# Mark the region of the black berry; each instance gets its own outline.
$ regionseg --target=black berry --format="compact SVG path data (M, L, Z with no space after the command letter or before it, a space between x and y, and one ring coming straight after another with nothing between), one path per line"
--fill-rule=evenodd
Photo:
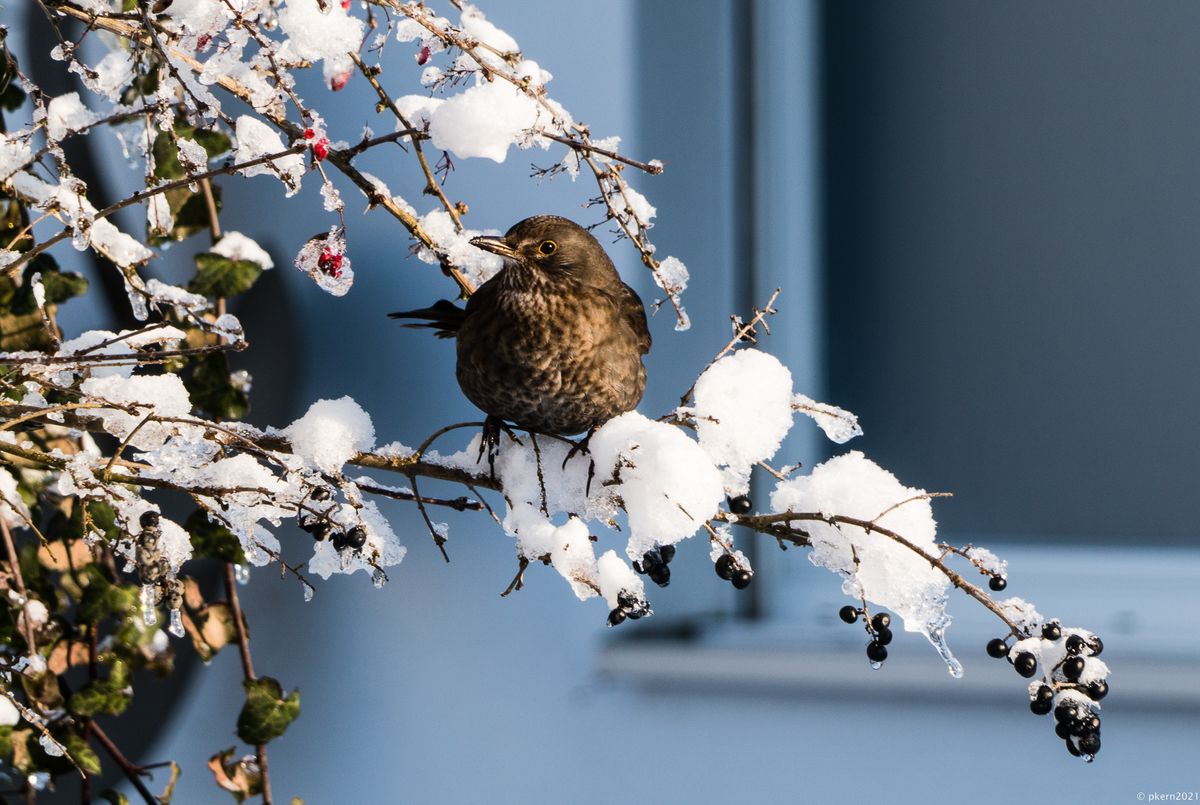
M994 638L987 643L986 647L986 651L989 656L997 659L1007 657L1009 652L1009 647L1003 639L999 638Z
M871 620L871 624L875 630L881 630L890 627L891 617L886 613L881 612L874 615Z
M1074 655L1080 654L1085 646L1085 642L1083 638L1075 633L1067 637L1065 647L1068 653Z
M1082 753L1093 755L1099 751L1101 744L1100 736L1098 732L1091 732L1082 736L1079 740L1079 748Z
M875 632L875 641L884 646L889 645L893 638L893 633L889 628L884 627L882 628L877 628Z
M1058 623L1046 623L1042 629L1042 637L1047 640L1052 641L1057 641L1061 636L1061 629Z
M659 550L663 564L669 564L673 559L676 553L676 545L663 545Z
M856 622L859 614L859 610L852 606L846 605L839 610L839 618L848 624L852 624Z
M1102 653L1104 645L1100 637L1093 635L1089 643L1093 656L1097 656Z
M312 499L319 501L327 500L331 495L327 487L315 487L311 494Z
M1068 738L1066 741L1066 747L1070 754L1076 757L1080 757L1082 753L1075 743Z
M1035 674L1037 666L1036 658L1031 654L1027 652L1020 652L1013 661L1015 670L1023 677L1027 678L1031 677Z
M745 495L739 495L728 500L730 511L736 514L745 514L751 511L753 505L751 499Z
M670 577L670 569L664 564L658 564L649 570L647 574L652 582L661 587L665 587L669 585Z
M1087 685L1086 692L1089 697L1096 701L1102 700L1108 694L1108 683L1104 680L1097 680Z
M887 659L888 652L885 646L876 641L872 641L867 647L866 652L868 659L872 662L882 663Z
M751 583L753 575L750 571L744 570L740 570L732 577L732 583L735 588L741 590L747 588Z
M1001 576L992 576L989 580L988 585L991 590L996 592L1003 591L1007 585L1006 579Z
M625 621L626 617L626 611L619 607L610 611L607 621L609 627L615 627Z
M311 533L316 541L324 541L333 532L333 526L327 522L318 522L315 526Z
M1069 729L1065 723L1060 721L1056 724L1055 731L1056 735L1064 740L1069 739L1071 734Z
M340 551L347 546L346 535L342 532L339 531L332 534L331 539L331 543L336 550Z
M1052 702L1035 699L1030 702L1030 709L1033 714L1038 715L1046 715L1052 710Z
M1056 720L1060 722L1068 722L1076 720L1080 717L1081 713L1078 707L1072 704L1062 703L1055 708L1054 713Z
M1049 685L1042 685L1037 690L1034 697L1035 701L1048 702L1052 702L1054 698L1054 691Z
M1082 657L1075 656L1068 659L1062 664L1062 672L1066 679L1070 681L1077 681L1084 670L1085 663Z
M360 526L356 526L346 533L345 540L347 546L356 550L361 548L365 545L367 537L366 531Z
M715 563L716 574L722 579L727 580L731 580L736 570L735 562L731 554L722 554Z
M149 510L140 515L139 522L143 529L152 529L158 527L160 523L160 515L157 511Z

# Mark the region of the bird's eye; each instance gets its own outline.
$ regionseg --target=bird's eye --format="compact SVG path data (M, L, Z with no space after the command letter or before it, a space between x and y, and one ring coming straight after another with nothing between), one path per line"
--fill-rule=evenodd
M554 254L558 248L557 244L551 240L543 240L538 246L538 252L544 256L548 256Z

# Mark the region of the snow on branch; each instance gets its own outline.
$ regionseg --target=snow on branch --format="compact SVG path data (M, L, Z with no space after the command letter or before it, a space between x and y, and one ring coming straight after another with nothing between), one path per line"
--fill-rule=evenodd
M504 433L489 463L479 422L441 426L412 449L377 432L370 413L349 397L315 401L297 421L262 430L244 423L254 378L229 366L229 355L249 348L250 338L226 304L287 261L334 297L354 292L353 238L337 173L408 230L415 262L438 266L465 297L503 268L503 259L471 242L496 230L469 227L470 204L455 197L454 174L473 159L506 160L514 148L554 150L556 161L536 177L588 175L596 221L632 244L685 330L688 269L678 257L659 257L650 235L657 209L629 178L661 174L662 163L623 154L618 136L595 137L550 95L551 75L471 3L451 1L444 17L432 4L396 1L200 0L120 5L102 0L38 0L56 45L50 55L78 80L78 90L51 97L26 74L0 39L0 189L8 225L0 242L0 587L9 605L0 655L0 752L21 772L30 798L63 773L93 778L108 757L147 803L159 798L94 718L123 713L134 693L136 670L170 671L177 645L189 645L204 659L235 645L242 661L245 699L236 727L247 754L216 752L208 763L218 785L239 797L272 798L267 748L299 713L299 694L256 672L238 589L254 567L274 566L309 601L322 578L360 572L381 588L407 555L379 499L416 505L434 546L449 560L460 544L438 511L477 512L512 539L517 569L502 596L556 573L579 601L602 600L601 618L612 628L653 615L653 599L671 580L671 561L698 534L718 576L743 590L756 576L738 542L755 534L809 550L811 562L839 575L850 601L840 616L865 625L869 662L884 663L894 623L926 637L956 676L963 672L946 636L955 589L995 614L1003 632L987 648L1028 679L1032 712L1054 713L1069 752L1091 759L1099 749L1099 701L1108 691L1098 636L1044 617L1027 601L992 597L1007 585L1005 562L984 548L938 542L931 493L906 485L855 450L804 473L776 463L799 411L839 445L862 433L854 414L805 396L784 364L760 347L780 291L742 320L673 409L656 418L629 410L579 441L517 428ZM255 176L279 183L283 204L302 204L304 183L318 184L327 227L275 256L221 219L221 197ZM71 137L87 142L111 130L145 183L107 206L96 203L62 146ZM128 298L133 329L64 329L62 318L89 289L86 277L70 270L67 244L93 253ZM345 117L322 114L327 97L355 80L368 84L386 132L342 131ZM419 184L422 209L355 164L361 155L383 149ZM206 240L193 249L195 272L177 285L147 274L164 247ZM204 561L223 566L224 591L203 591L190 573ZM768 506L758 511L748 493L756 470L775 480ZM320 69L323 87L315 100L300 95L299 71ZM144 208L144 232L118 229L116 212ZM108 51L86 64L77 44L87 35Z

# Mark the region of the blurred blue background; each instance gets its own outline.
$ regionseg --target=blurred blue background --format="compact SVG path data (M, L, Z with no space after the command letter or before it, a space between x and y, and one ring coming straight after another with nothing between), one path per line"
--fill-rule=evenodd
M363 576L330 580L304 605L298 584L261 569L243 590L257 669L303 691L303 715L270 750L276 801L391 803L819 802L867 797L886 802L1134 802L1138 793L1200 789L1194 758L1200 748L1195 500L1198 436L1196 219L1200 200L1199 5L1184 3L1036 3L602 2L485 3L484 10L554 76L550 92L600 137L620 133L626 153L667 163L662 178L626 175L659 209L654 242L689 265L691 332L675 333L666 312L654 318L645 413L666 412L728 335L728 318L784 288L766 347L792 366L798 390L858 412L867 434L855 444L911 485L957 493L935 507L947 539L982 542L1012 560L1010 593L1105 637L1113 692L1104 703L1104 750L1090 767L1067 756L1050 723L1027 713L1024 681L982 651L997 629L966 598L953 599L951 641L967 667L964 680L952 681L923 639L901 633L883 671L868 670L860 633L836 622L838 582L797 552L756 545L757 583L738 597L710 571L705 545L683 545L671 588L654 593L655 618L609 631L598 603L579 604L556 574L532 567L524 591L499 599L516 568L511 542L485 516L451 516L450 564L443 563L414 510L384 505L410 553L382 591ZM395 327L383 314L432 302L452 289L437 270L406 256L410 239L385 215L358 216L360 195L343 183L356 285L345 299L329 298L288 265L300 241L330 226L310 178L300 201L285 202L277 182L229 181L223 221L268 246L278 263L239 309L254 347L237 361L255 374L256 423L285 425L317 398L352 395L373 415L380 440L415 444L440 425L477 416L453 383L452 345ZM221 801L203 763L231 743L242 674L235 655L226 651L192 680L145 759L177 758L185 765L176 802ZM523 216L550 211L594 223L587 180L531 181L529 163L551 165L557 152L511 151L507 162L463 161L447 183L449 197L470 202L469 226L504 229ZM359 78L333 96L314 83L302 89L348 141L365 125L388 128ZM426 212L412 158L372 153L361 164ZM811 465L832 451L801 421L781 458ZM649 301L656 291L627 243L609 248L624 276ZM384 75L392 93L419 92L415 71ZM163 274L186 278L189 256L176 247ZM139 177L107 174L116 192ZM305 534L285 534L301 558Z

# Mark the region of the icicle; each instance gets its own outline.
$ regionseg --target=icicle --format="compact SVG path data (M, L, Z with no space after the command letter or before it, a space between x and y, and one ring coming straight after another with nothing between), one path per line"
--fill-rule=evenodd
M945 630L950 624L952 620L949 615L943 614L928 623L923 631L927 638L935 648L946 663L950 675L955 678L963 678L963 668L961 664L952 653L945 638Z
M871 661L869 666L874 670L879 670L882 668L883 662Z
M157 592L154 584L147 584L142 586L140 597L142 608L143 623L147 626L152 626L156 624L158 619L156 610L157 598Z
M250 582L250 572L248 566L241 564L235 564L234 569L234 576L237 583L244 586Z
M375 588L382 588L386 583L388 579L382 568L375 568L372 574L372 582Z
M125 287L130 304L132 314L137 321L146 321L148 317L148 310L146 302L142 295L126 282Z
M186 634L182 619L182 612L178 609L172 609L170 612L170 622L168 630L171 634L177 637L184 637Z
M309 602L313 599L314 595L314 588L310 585L305 584L303 587L303 594L305 602Z

